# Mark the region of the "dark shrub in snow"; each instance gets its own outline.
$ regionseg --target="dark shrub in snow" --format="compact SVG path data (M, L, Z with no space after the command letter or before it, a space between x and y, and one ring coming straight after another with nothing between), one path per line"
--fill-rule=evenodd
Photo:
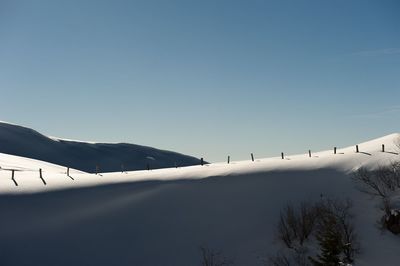
M391 209L385 216L385 221L384 223L386 228L391 232L395 234L399 234L400 232L400 210L398 209Z

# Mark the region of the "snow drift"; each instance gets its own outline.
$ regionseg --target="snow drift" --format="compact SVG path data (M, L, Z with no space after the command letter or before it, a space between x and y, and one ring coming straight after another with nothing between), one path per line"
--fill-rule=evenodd
M18 186L14 185L7 170L0 170L0 265L200 265L199 246L203 245L221 251L238 265L260 265L262 260L275 251L278 244L274 240L274 230L281 209L286 203L320 199L321 195L351 199L354 204L355 223L362 247L362 252L356 259L357 265L397 265L399 238L391 234L380 232L375 224L381 214L377 206L378 201L358 191L351 177L351 172L362 166L373 168L400 159L395 142L399 137L398 133L367 142L359 144L360 153L355 153L355 146L338 150L337 155L330 151L316 153L309 159L308 154L289 156L283 160L279 158L260 159L253 162L247 161L168 169L97 175L77 172L70 173L74 180L67 177L64 170L56 166L48 165L44 172L46 187L39 179L37 170L26 169L17 173ZM26 162L21 158L2 154L0 162L14 168ZM29 161L33 166L42 162ZM385 152L381 151L381 144L385 144Z
M55 138L50 138L28 128L3 122L0 122L0 152L8 154L36 159L81 170L87 172L95 172L98 165L101 172L111 172L120 171L122 164L125 170L138 170L145 169L149 166L153 169L172 167L176 165L183 166L196 165L200 164L200 160L196 158L174 152L162 150L144 146L124 143L113 144L103 143L94 143L66 140Z

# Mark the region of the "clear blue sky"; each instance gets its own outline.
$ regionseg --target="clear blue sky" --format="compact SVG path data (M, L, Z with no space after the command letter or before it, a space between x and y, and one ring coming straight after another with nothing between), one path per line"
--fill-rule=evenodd
M45 134L67 138L111 142L129 142L179 151L212 161L224 161L228 154L235 160L248 158L252 151L256 157L279 156L280 152L295 153L347 145L400 130L400 1L356 1L350 0L322 1L281 0L273 1L174 1L108 1L0 0L0 119L34 128Z

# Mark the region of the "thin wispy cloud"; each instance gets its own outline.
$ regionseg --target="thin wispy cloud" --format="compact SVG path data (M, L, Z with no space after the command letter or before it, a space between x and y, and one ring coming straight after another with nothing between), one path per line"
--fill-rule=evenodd
M389 55L400 54L400 48L384 48L386 49L369 50L357 52L353 53L353 55L362 56L380 56Z
M349 116L352 118L380 118L400 113L400 106L392 106L387 108L366 114L356 114Z

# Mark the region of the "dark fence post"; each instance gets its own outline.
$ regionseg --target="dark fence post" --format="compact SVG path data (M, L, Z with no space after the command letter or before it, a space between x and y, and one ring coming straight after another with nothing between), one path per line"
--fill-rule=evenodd
M151 164L147 163L147 168L148 172L150 169L150 165Z
M359 153L359 147L360 146L356 145L356 153Z
M251 155L251 159L254 163L254 156L252 152Z
M99 173L99 167L100 166L96 165L96 175L100 174Z
M308 153L309 153L309 157L313 156L311 154L311 150L309 150Z
M18 184L15 179L14 176L15 178L15 170L13 169L11 170L12 174L12 177L11 178L15 185L16 186L18 186Z
M121 173L124 173L125 172L124 168L124 164L121 164Z
M337 154L337 147L334 147L334 154Z
M201 166L205 165L204 164L204 159L203 158L199 159L201 160Z
M385 152L385 146L386 145L382 144L382 152Z
M44 185L46 185L46 181L44 179L42 175L42 169L40 168L39 170L40 178L42 181Z
M70 179L74 180L75 179L71 176L70 175L70 169L71 168L67 167L67 175Z
M230 156L228 156L227 163L230 164Z
M284 159L284 153L282 151L281 156L281 158Z

